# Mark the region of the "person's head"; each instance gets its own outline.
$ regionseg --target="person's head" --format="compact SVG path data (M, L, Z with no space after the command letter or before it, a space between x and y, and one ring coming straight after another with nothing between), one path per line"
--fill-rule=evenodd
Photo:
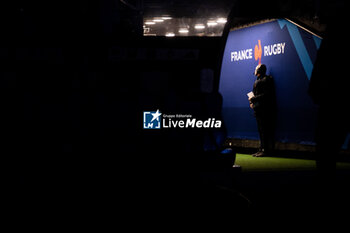
M255 69L255 74L254 72L255 76L259 77L262 76L264 76L266 73L266 69L267 71L266 65L262 64L258 64L260 65L257 65Z

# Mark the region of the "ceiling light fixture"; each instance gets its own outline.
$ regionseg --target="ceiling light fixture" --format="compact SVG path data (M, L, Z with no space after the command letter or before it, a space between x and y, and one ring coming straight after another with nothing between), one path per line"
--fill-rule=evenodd
M180 28L178 32L181 33L187 33L190 31L186 28Z
M207 24L209 26L216 26L218 23L214 21L208 21Z
M193 27L198 30L200 29L204 29L205 27L205 25L201 24L197 24Z
M158 19L153 19L153 22L164 22L164 19L162 19L156 18Z
M224 18L218 18L216 22L222 24L226 23L228 21Z

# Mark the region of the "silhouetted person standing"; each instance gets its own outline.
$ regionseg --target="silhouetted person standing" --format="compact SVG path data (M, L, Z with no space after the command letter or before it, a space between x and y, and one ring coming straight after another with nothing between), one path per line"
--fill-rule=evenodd
M273 79L271 76L266 75L266 66L263 64L259 64L256 68L254 73L257 78L255 82L254 81L253 92L254 96L249 97L250 106L254 111L257 123L258 130L260 138L260 148L258 152L252 155L255 157L260 157L272 154L273 153L275 141L274 140L275 131L276 111L276 102L275 87Z

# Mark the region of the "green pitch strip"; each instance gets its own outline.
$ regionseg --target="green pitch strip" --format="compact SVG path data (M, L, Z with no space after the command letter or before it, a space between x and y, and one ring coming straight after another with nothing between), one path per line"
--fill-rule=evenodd
M236 154L236 160L235 164L241 166L243 171L277 171L300 170L316 170L316 164L314 160L301 159L293 158L268 157L252 157L251 155L243 154ZM350 163L337 162L337 169L350 169Z

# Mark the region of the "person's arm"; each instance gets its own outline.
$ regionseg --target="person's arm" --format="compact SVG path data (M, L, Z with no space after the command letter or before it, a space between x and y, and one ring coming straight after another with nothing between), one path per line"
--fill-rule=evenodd
M252 103L254 108L260 105L260 103L261 103L273 96L274 92L274 88L273 79L270 77L269 76L263 84L262 82L263 87L261 87L263 91L263 92L256 95L250 99L250 103Z
M262 93L260 94L255 96L250 99L250 102L254 104L257 102L261 101L261 99L263 99L266 95L266 93Z

